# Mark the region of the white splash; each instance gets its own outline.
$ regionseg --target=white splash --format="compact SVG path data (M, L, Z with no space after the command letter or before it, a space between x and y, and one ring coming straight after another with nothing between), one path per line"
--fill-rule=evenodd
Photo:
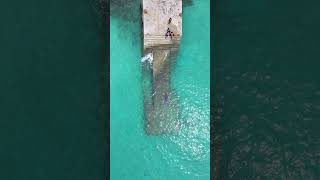
M150 64L151 65L153 61L153 54L151 53L149 53L147 54L141 58L141 62L144 63L142 62L148 61Z

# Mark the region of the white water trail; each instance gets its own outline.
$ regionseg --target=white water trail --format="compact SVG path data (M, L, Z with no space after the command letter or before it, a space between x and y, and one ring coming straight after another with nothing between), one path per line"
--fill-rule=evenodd
M151 53L149 53L147 54L141 58L141 61L142 63L147 61L148 63L149 61L150 65L152 65L153 59L153 54Z

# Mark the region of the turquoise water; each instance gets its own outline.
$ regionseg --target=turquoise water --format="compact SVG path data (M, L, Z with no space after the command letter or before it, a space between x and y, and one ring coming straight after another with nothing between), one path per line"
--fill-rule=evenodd
M209 139L210 89L209 85L210 79L210 4L210 0L194 1L192 6L184 7L183 16L183 37L176 64L172 68L172 86L178 95L179 99L181 114L182 128L178 135L158 136L147 136L144 130L142 76L140 60L141 56L140 22L120 19L116 17L111 16L110 32L110 51L111 55L110 64L110 113L111 118L110 125L110 139L111 179L209 179L209 158L210 154L209 145ZM139 12L132 14L139 16Z

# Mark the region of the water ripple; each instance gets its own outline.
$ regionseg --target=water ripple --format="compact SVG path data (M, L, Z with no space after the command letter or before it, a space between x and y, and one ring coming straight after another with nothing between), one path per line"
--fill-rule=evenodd
M218 68L216 74L221 75L231 72L225 77L219 79L215 97L216 102L222 113L215 113L220 117L221 152L220 163L223 169L223 176L227 179L240 179L244 177L248 179L271 179L276 177L280 179L317 179L319 166L320 138L317 128L319 125L320 93L317 84L314 80L309 79L309 82L301 81L284 76L280 76L276 78L266 70L260 72L250 71L244 72L234 71L234 67L226 65L222 68Z

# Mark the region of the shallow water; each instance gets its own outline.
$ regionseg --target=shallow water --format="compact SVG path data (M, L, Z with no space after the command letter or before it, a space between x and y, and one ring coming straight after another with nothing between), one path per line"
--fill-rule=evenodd
M209 127L210 89L209 85L210 79L210 31L209 0L204 1L193 1L192 5L184 8L183 15L183 29L184 33L176 63L172 68L171 78L171 85L179 99L181 118L183 125L178 135L146 136L144 129L143 104L142 75L142 69L140 61L141 55L140 22L127 20L111 16L110 37L110 43L111 63L110 70L111 126L110 132L111 144L110 143L111 151L111 179L209 179ZM203 27L198 29L198 34L195 36L194 32L196 27ZM140 12L138 11L134 16L139 16ZM138 3L133 6L139 6ZM134 10L139 8L133 7Z

